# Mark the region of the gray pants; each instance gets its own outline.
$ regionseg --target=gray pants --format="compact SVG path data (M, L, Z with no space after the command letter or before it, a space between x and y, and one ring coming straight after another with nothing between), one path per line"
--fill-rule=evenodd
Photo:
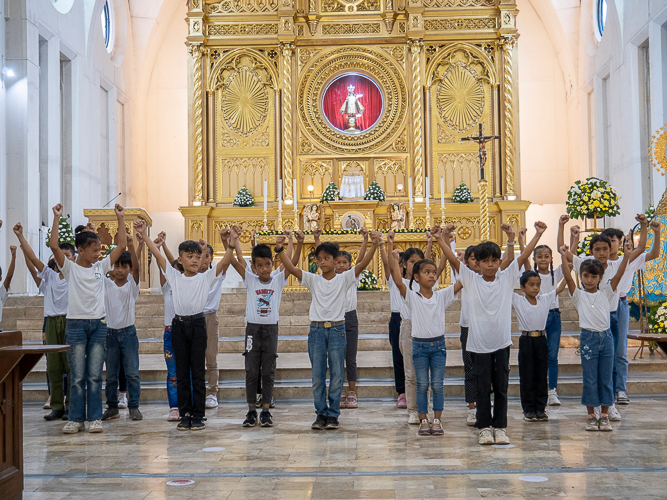
M400 349L404 359L404 366L406 385L406 397L407 409L409 413L418 411L416 400L416 376L412 354L412 320L402 319L400 329Z
M358 340L359 333L357 313L356 310L345 312L345 326L347 343L345 365L346 365L347 381L357 382L357 362Z
M278 324L260 324L248 323L246 327L245 344L245 351L243 355L245 359L246 383L246 396L248 404L255 404L256 391L261 367L262 387L262 405L269 405L272 400L275 376L278 340Z

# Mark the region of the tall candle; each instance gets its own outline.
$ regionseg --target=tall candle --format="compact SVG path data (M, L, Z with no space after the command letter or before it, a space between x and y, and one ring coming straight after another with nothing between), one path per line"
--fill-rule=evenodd
M279 200L278 198L279 204L279 210L282 210L282 200L283 202L282 193L282 179L279 179L278 182Z
M426 202L426 208L428 209L430 206L430 185L428 175L426 178L425 176L426 184L426 198L425 196Z
M268 184L266 178L264 181L263 191L264 197L264 211L266 212L268 209L268 205L267 190Z
M297 183L295 182L293 182L293 198L294 196L293 202L294 208L294 212L298 212L297 207Z
M412 181L412 177L409 177L408 180L408 186L409 202L409 206L411 210L413 207L413 196Z
M444 191L445 187L444 178L445 177L441 176L440 179L441 200L441 206L444 210L445 204L445 198Z

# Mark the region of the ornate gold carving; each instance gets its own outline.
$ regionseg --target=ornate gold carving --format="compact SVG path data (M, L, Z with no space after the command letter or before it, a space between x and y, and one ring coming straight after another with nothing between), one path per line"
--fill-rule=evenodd
M377 34L381 33L381 23L361 23L357 24L339 23L334 24L324 24L322 27L322 35L339 35L362 34Z
M389 174L396 174L399 172L405 172L405 160L396 160L388 159L375 163L375 174L384 174L385 176Z
M437 88L436 96L438 112L442 120L453 130L460 133L464 132L477 124L484 111L484 88L475 70L462 61L453 64L445 71Z
M437 125L437 140L438 144L456 144L456 140L455 136L448 131L439 123Z
M301 48L303 49L299 49L298 54L299 70L301 71L304 65L319 53L320 51L317 49Z
M260 134L253 138L250 142L250 146L254 148L268 147L270 144L270 138L269 129L267 126Z
M221 173L228 169L231 173L233 170L238 174L243 170L244 174L248 172L248 170L252 171L253 173L258 169L265 174L268 173L269 159L262 157L235 157L231 158L226 158L221 161Z
M198 239L202 237L204 233L203 227L204 221L200 219L191 219L189 223L189 235L190 239Z
M240 24L226 24L208 25L208 36L246 36L269 35L274 35L278 34L278 23L266 23L244 24Z
M302 138L300 142L299 149L300 153L303 154L309 154L313 152L314 148L312 144L308 139Z
M427 8L436 8L459 7L494 7L496 0L424 0L424 6Z
M447 19L427 19L424 23L424 27L426 31L441 31L464 30L496 29L496 18L449 18Z
M305 34L305 30L303 25L297 25L297 36L302 36Z
M649 149L649 159L652 165L656 170L659 173L664 177L667 170L667 126L664 126L659 129L656 132L652 137Z
M461 240L465 240L469 239L472 234L472 229L469 228L464 226L456 230L457 238L458 236Z
M515 37L505 37L502 42L503 56L503 89L505 132L505 167L506 193L509 197L515 195L514 143L514 120L513 109L514 105L513 92L513 48L516 41Z
M405 138L403 137L398 137L394 142L392 145L392 149L397 152L406 152L407 150L407 142Z
M193 44L189 46L189 50L193 58L193 78L194 96L193 100L194 122L194 186L193 201L199 204L203 203L203 99L202 56L202 46Z
M293 194L292 188L293 168L292 139L292 129L293 125L292 108L292 55L295 47L293 43L282 44L283 64L283 132L284 154L283 166L284 170L283 175L283 187L286 200L292 200Z
M478 186L480 197L480 230L481 232L480 237L483 242L489 240L490 231L489 222L488 192L488 183L486 179L479 179Z
M268 115L269 96L261 77L251 69L247 67L241 67L228 78L222 90L222 101L221 106L223 118L232 131L244 137L250 136L264 124Z
M411 40L409 43L412 55L412 97L413 119L414 165L413 176L414 174L414 197L423 197L423 172L422 133L422 125L423 121L422 112L422 95L423 91L421 81L420 53L423 46L423 41L419 40Z
M275 12L278 8L278 2L274 0L224 0L209 7L209 14L230 14L243 13L266 12Z
M405 34L407 29L406 22L402 21L400 22L399 23L398 32L401 34Z
M240 143L239 139L224 131L221 136L221 141L220 143L223 148L234 148L239 147Z
M326 174L333 175L333 169L332 164L334 163L330 160L321 161L305 162L302 163L302 177L307 175L313 177L317 175L323 178Z
M478 168L478 153L442 153L438 155L438 165L445 171L459 169L462 171L466 169L471 172Z

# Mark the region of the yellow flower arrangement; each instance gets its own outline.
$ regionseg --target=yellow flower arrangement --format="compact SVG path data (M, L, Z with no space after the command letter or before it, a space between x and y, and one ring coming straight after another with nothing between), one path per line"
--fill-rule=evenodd
M606 181L596 178L589 178L584 181L576 181L574 186L572 186L568 192L567 207L567 212L570 217L574 219L582 219L588 216L595 216L599 218L607 216L616 216L620 214L619 197L615 189L609 185Z

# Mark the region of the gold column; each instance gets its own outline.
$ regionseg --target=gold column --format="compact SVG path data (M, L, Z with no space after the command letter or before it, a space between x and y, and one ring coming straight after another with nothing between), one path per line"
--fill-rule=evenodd
M283 131L283 187L285 200L292 200L293 196L292 184L293 176L293 147L292 143L293 129L292 104L292 55L295 46L294 43L282 43L283 65L283 111L282 115Z
M210 90L207 93L207 129L208 133L207 138L207 150L208 190L208 202L211 203L215 202L215 178L214 174L215 170L215 92Z
M488 181L485 179L480 179L478 185L480 200L480 237L481 241L488 241L490 234L489 208L488 205Z
M503 91L505 127L505 169L506 191L506 196L515 196L515 175L514 158L515 154L514 141L514 122L513 107L514 103L513 88L513 49L517 39L513 36L503 37L501 42L503 53Z
M408 42L412 53L412 96L413 118L414 167L413 172L414 181L413 185L414 193L414 197L424 197L423 184L423 156L422 141L423 137L422 130L423 123L422 110L422 99L423 95L421 79L421 70L420 55L423 45L423 41L418 39L413 39Z
M194 88L194 98L193 102L194 108L194 182L193 205L203 205L203 109L202 86L203 88L202 67L202 47L198 44L190 44L189 51L193 58L194 70L193 84Z

